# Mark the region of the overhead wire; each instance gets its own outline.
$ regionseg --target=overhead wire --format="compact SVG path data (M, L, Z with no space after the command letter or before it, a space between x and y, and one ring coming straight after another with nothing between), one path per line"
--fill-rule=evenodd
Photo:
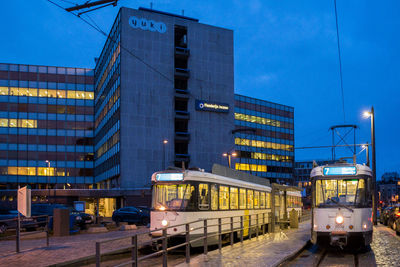
M338 20L337 9L336 0L334 0L335 14L336 27L337 39L338 55L339 59L339 63L340 81L341 90L342 100L343 118L344 122L346 121L345 110L345 100L344 96L343 79L342 68L341 55L340 42L339 31Z

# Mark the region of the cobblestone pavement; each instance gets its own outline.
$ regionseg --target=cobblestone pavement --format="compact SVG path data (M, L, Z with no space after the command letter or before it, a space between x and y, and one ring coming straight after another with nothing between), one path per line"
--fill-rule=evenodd
M378 225L374 230L373 242L371 245L372 250L375 255L376 265L379 266L400 266L400 236L396 236L396 233L391 229L387 227L382 225Z
M175 266L181 267L196 266L196 267L233 266L239 266L243 267L247 266L251 267L262 266L276 266L285 258L301 249L310 238L310 221L301 223L299 229L293 229L278 233L272 234L268 234L264 236L260 236L258 240L253 239L244 241L244 244L236 243L233 247L229 246L223 248L221 253L217 250L209 252L208 255L200 255L192 258L190 264L182 263Z
M136 232L144 232L149 229L145 227L139 227L139 230L123 231L111 231L106 233L96 234L82 234L63 237L50 237L50 246L46 247L46 239L24 240L21 241L21 253L15 253L15 241L0 241L0 266L22 266L27 267L31 266L38 267L72 260L96 254L95 253L95 242L100 240L126 236L132 235ZM130 237L125 239L107 243L107 248L101 251L104 252L116 249L129 245L131 241ZM151 238L146 235L140 235L139 241L139 245L150 240Z

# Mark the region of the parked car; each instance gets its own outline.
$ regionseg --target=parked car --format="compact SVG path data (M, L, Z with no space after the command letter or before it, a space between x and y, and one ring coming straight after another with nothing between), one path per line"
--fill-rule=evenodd
M388 218L388 223L387 225L391 228L395 230L396 226L396 220L400 215L400 207L398 206L394 207L393 207L390 212Z
M384 225L388 225L388 223L389 215L393 207L388 207L384 208L381 212L380 217L380 223Z
M145 225L147 225L150 221L150 211L151 210L146 207L124 207L114 211L112 216L112 220L116 222L117 225L121 222L135 223L139 223Z
M400 235L400 212L399 211L396 215L395 214L396 218L394 222L393 227L394 227L393 230L395 230L396 234L399 235Z
M13 210L0 210L0 234L4 234L8 229L15 229L17 228L17 224L18 212ZM37 220L34 218L28 218L24 216L20 216L20 223L21 228L26 230L28 231L35 230L38 226Z
M54 210L55 209L68 209L70 212L70 221L74 223L70 227L73 228L72 226L77 226L81 229L87 227L85 226L94 222L94 217L91 215L86 213L80 212L69 206L61 204L33 204L31 208L31 212L32 216L36 216L43 215L53 216ZM42 222L46 219L44 218L39 218L42 220L37 220ZM50 223L52 226L52 221Z

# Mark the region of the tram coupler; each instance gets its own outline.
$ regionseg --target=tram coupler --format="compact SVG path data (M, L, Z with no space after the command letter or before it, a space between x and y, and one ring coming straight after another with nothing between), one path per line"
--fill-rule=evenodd
M339 246L342 250L347 244L347 233L345 232L332 232L330 238L330 245L333 246Z

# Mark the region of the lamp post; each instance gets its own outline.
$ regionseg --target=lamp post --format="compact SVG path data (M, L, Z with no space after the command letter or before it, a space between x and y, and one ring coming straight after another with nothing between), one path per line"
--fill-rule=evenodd
M46 170L47 180L48 196L48 202L51 202L49 201L50 199L50 177L48 173L47 172L47 171L50 172L50 161L48 160L44 161L47 163L48 170Z
M168 140L166 139L164 139L163 142L163 168L165 171L166 167L166 145L168 144Z
M227 152L229 153L223 153L223 156L226 157L227 157L228 163L229 168L231 168L231 159L232 157L236 157L237 155L237 153L235 152L231 152L233 153Z
M375 118L374 109L372 106L370 111L368 111L364 112L364 117L368 118L369 116L371 119L371 136L372 158L372 162L373 182L373 219L374 225L377 225L377 197L376 176L376 156L375 129Z

